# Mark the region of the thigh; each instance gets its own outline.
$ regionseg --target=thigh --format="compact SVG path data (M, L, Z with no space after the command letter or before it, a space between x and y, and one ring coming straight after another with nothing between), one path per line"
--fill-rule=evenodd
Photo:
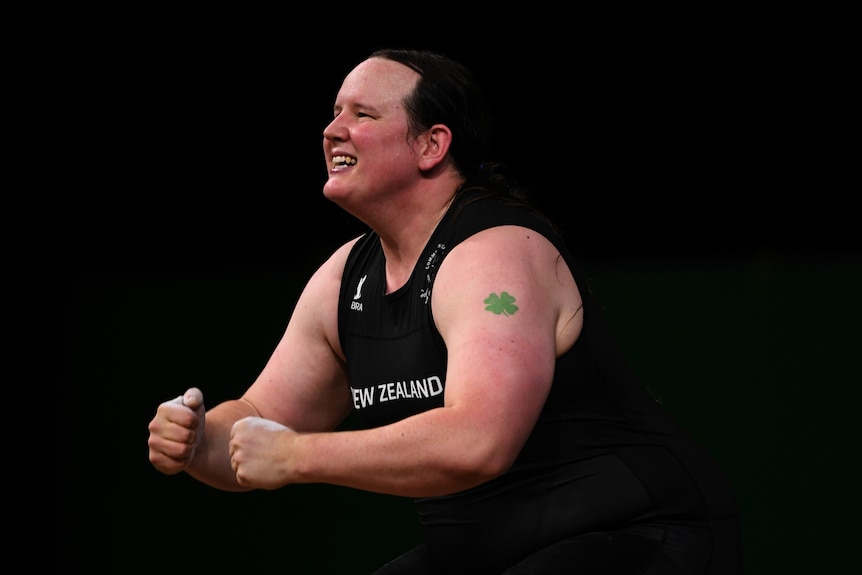
M505 571L504 575L680 575L685 572L673 565L662 556L662 542L639 535L622 532L595 532L562 540L542 549Z
M439 575L433 568L425 544L416 547L406 553L391 561L373 573L372 575Z

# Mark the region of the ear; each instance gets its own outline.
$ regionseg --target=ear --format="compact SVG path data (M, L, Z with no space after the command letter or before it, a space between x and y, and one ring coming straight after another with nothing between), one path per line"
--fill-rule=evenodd
M439 165L447 158L452 139L452 134L449 128L443 124L435 124L419 137L417 140L419 160L419 169L422 171L429 171Z

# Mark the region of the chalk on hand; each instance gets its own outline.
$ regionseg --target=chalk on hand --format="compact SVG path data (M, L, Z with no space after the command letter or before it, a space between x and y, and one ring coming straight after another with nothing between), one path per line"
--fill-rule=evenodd
M203 402L203 398L202 393L199 389L195 388L190 388L182 397L182 401L184 406L194 409L198 408Z

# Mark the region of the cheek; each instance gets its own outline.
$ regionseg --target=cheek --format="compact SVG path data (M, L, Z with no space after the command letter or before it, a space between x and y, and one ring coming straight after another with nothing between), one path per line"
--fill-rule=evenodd
M351 140L355 143L358 148L383 151L390 155L403 152L410 149L406 134L403 129L385 128L368 123L357 127L351 132Z
M391 151L381 158L378 164L379 174L392 182L408 180L418 173L418 169L415 164L415 162L411 162L412 154L406 150L400 149L395 151Z
M368 143L362 147L360 152L362 156L366 158L371 157L376 165L382 166L388 169L403 169L405 161L411 154L411 150L401 136L388 136L369 139Z

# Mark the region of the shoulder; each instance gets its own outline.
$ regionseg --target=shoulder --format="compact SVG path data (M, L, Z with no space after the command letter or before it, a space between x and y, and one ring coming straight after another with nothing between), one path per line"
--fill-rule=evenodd
M338 307L345 264L353 248L361 236L345 243L333 252L327 259L312 275L306 284L295 306L289 325L289 332L303 334L298 338L306 342L315 340L318 334L322 334L332 349L339 349L337 333Z
M476 191L468 191L459 196L452 208L452 216L447 219L448 239L453 246L481 231L500 226L519 226L537 231L554 242L559 241L555 228L544 214L523 200L495 196Z
M320 267L317 271L326 274L334 274L340 276L351 253L358 242L367 237L367 233L354 238L343 244L334 251Z
M514 224L502 224L477 231L454 246L446 261L453 268L460 265L493 267L514 269L522 266L539 267L556 261L561 255L555 243L545 234L532 228Z
M557 278L561 269L567 270L566 264L559 250L549 238L533 229L517 225L501 225L488 228L471 235L456 245L441 264L435 282L434 297L438 304L444 304L446 300L469 295L474 301L478 296L516 290L524 297L547 298L559 285Z
M514 225L504 225L486 229L471 236L455 247L440 266L432 295L432 313L439 332L448 341L457 330L466 330L465 341L491 328L500 337L512 341L552 338L558 355L571 347L579 332L582 302L579 286L563 255L551 239L531 228ZM504 323L488 323L501 315L507 319Z
M309 280L304 291L309 297L314 296L331 297L333 294L337 295L344 272L345 266L350 254L355 246L364 236L359 236L343 244L333 252L313 274Z

